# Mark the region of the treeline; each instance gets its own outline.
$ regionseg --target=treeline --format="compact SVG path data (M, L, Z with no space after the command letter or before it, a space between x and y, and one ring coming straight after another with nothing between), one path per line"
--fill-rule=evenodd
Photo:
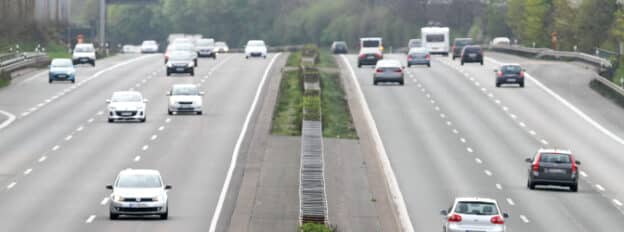
M2 0L0 3L0 47L8 46L9 42L11 44L26 40L29 41L46 41L53 37L55 28L60 25L56 22L37 22L35 19L35 0L24 0L12 1Z

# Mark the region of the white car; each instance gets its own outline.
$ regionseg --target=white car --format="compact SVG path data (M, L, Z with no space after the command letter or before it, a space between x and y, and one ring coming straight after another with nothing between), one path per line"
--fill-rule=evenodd
M458 232L473 231L496 232L504 232L506 228L504 218L508 218L508 214L502 213L496 200L485 198L469 197L467 198L456 198L453 204L449 208L448 210L441 210L441 214L446 218L443 227L443 232Z
M137 120L141 122L146 122L146 105L147 99L144 99L141 93L136 91L118 91L113 93L111 99L105 100L108 104L108 122L111 123L117 120Z
M107 185L106 188L112 190L110 197L109 208L109 216L111 220L117 219L121 215L157 215L164 220L168 218L168 197L167 193L172 187L169 185L164 185L161 175L158 170L140 169L127 169L121 171L116 178L113 185Z
M74 65L79 64L89 63L93 66L95 66L96 55L94 45L90 43L84 43L80 44L77 44L73 50L72 59Z
M175 113L184 112L192 112L201 115L202 111L203 92L200 92L198 86L193 84L174 84L166 95L169 97L168 114L171 115L175 112Z
M210 38L206 38L208 39L200 39L196 41L196 46L195 46L197 53L198 57L210 57L214 59L216 59L215 43L214 39Z
M264 41L262 40L250 40L245 47L245 56L247 60L250 57L262 57L266 59L267 55L267 47Z
M141 53L154 53L158 52L159 48L159 47L156 41L152 40L145 40L147 41L143 41L141 47Z
M221 41L217 41L215 44L215 49L217 53L225 53L229 52L229 48L226 42Z

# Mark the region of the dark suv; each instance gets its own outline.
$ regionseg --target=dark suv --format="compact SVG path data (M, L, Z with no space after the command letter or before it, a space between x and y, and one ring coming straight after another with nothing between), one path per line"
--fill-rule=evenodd
M484 63L483 58L483 49L479 46L465 46L462 51L461 56L461 65L464 65L464 63L480 63L482 66Z
M342 41L336 41L332 43L331 47L331 51L335 54L347 54L348 52L348 48L346 42Z
M462 50L465 46L471 45L473 44L473 40L470 38L455 38L451 49L452 55L452 57L453 61L456 57L460 57Z
M534 158L527 158L525 161L529 163L527 187L534 190L536 185L552 185L569 186L570 190L577 193L578 187L578 166L581 162L574 159L570 151L565 150L547 149L540 149L537 153Z
M496 87L500 87L503 84L518 84L522 88L524 87L525 77L524 79L525 73L524 75L525 70L521 68L520 64L505 64L500 67L500 70L493 70L496 74Z

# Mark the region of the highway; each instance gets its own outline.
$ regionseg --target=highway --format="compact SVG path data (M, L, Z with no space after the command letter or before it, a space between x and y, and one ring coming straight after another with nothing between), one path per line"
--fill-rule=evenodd
M16 117L9 125L5 114L0 114L0 124L8 124L0 130L0 187L0 231L207 231L211 225L235 150L244 136L243 128L254 122L247 119L253 116L252 106L256 102L268 72L280 68L272 65L277 55L272 53L267 59L245 59L243 54L223 54L217 60L201 58L194 77L179 74L166 78L162 54L147 55L121 55L99 60L96 67L84 66L78 67L76 84L57 82L48 85L46 72L41 72L17 79L11 86L0 90L0 110ZM111 184L119 171L126 168L142 168L157 169L162 173L165 183L173 186L169 193L169 220L134 218L112 221L108 219L108 197L110 192L104 185ZM107 123L105 100L116 90L139 90L147 100L147 123ZM173 83L197 83L204 93L204 115L168 115L166 92Z
M624 128L620 119L624 111L592 91L587 85L594 74L572 64L557 62L535 61L508 55L486 53L486 65L470 64L463 66L447 57L433 57L431 68L417 66L406 69L406 86L386 85L374 86L372 81L373 69L369 67L357 68L357 55L346 55L337 58L349 64L343 66L353 70L370 110L399 185L414 231L439 231L443 225L440 210L449 208L455 197L470 196L496 198L503 210L511 215L506 221L508 231L610 231L624 227L623 213L624 187L619 183L624 171L620 168L624 163L621 153ZM528 164L524 162L525 158L532 157L540 147L549 148L569 148L582 163L579 193L568 192L566 188L541 188L531 191L526 186ZM505 62L522 63L529 73L525 88L509 87L495 88L493 70ZM385 58L398 59L405 64L407 58L401 54L386 54Z

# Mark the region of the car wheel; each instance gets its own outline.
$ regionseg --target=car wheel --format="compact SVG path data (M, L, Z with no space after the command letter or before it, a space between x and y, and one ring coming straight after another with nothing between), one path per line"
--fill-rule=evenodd
M193 76L194 76L194 70L191 70L190 75Z
M197 67L198 65L198 60L194 60L194 67Z
M524 82L520 82L520 84L519 84L521 88L524 88Z
M49 79L49 83L52 83L54 81L51 79Z
M146 121L146 117L145 117L141 119L140 120L141 123L145 123Z
M114 119L110 118L108 120L109 123L113 123L114 121Z
M96 66L95 61L92 61L91 64L94 68Z
M577 183L575 184L574 184L570 186L570 190L573 192L578 192L578 183Z
M74 82L75 84L75 80L71 80L72 85Z
M464 65L464 61L461 61L461 65L463 66Z
M430 62L429 64L428 62L427 67L431 67Z
M410 68L411 66L411 64L407 64L409 65L406 67Z
M110 220L115 220L119 218L119 214L114 213L110 212L109 211L109 216Z
M535 184L533 183L529 180L527 182L527 186L529 189L534 190L535 188Z
M245 56L246 59L249 59L249 56Z
M168 211L167 211L164 213L159 215L160 217L160 219L165 220L169 219L168 218Z
M480 63L482 67L484 64L484 62L482 61Z
M171 74L168 70L166 73L166 76L170 76Z
M501 85L501 84L497 82L496 84L495 84L498 89Z
M454 56L452 56L452 60L455 60L456 57Z
M404 81L400 81L399 83L402 87L404 85Z
M358 68L361 68L362 66L359 62L358 64Z
M198 115L202 115L204 113L202 111L198 111L197 113Z
M376 81L373 82L374 85L378 85L378 82Z
M172 115L174 113L170 110L168 110L168 115Z

